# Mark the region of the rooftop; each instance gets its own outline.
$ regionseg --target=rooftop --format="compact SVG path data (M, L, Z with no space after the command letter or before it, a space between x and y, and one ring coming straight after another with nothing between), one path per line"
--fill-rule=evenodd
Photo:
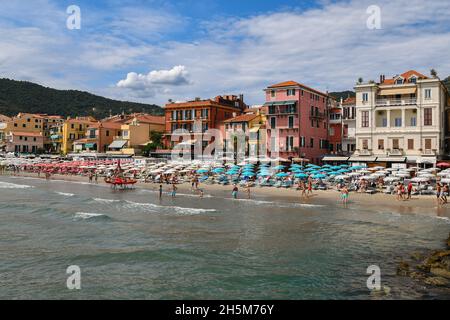
M298 82L290 80L288 81L287 81L279 83L269 86L266 90L269 89L274 89L286 87L299 87L316 93L324 96L328 96L328 94L312 88Z

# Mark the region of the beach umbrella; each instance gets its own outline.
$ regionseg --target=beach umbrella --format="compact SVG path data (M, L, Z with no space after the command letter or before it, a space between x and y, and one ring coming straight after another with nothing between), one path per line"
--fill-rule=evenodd
M304 173L298 173L294 175L297 179L298 178L303 179L308 178L308 175Z
M265 177L270 176L272 175L268 172L262 172L258 174L258 176L262 176Z
M322 174L316 174L312 176L312 178L317 179L323 179L327 177L326 175Z
M289 176L289 174L282 172L275 175L278 177L285 177Z
M281 165L277 165L279 166L276 166L272 169L277 170L284 170L285 168L285 166Z
M442 183L449 184L450 183L450 179L448 178L444 178L443 180L442 178L440 182Z
M201 174L206 173L210 171L206 169L200 169L196 171L198 172L196 173Z
M248 172L241 175L244 177L252 177L256 174Z
M430 181L430 178L424 177L414 177L416 178L412 178L411 181L412 182L426 182Z
M333 178L336 180L341 180L348 179L351 177L348 175L338 175Z
M376 177L370 176L366 176L368 175L360 177L360 179L365 180L372 180L376 179Z
M213 172L216 173L220 173L225 172L225 169L223 168L217 168L213 169Z
M441 167L448 168L450 167L450 163L444 162L440 162L436 164L437 167Z
M385 183L386 182L390 182L399 181L400 179L399 177L395 177L391 176L392 177L388 177L384 178Z

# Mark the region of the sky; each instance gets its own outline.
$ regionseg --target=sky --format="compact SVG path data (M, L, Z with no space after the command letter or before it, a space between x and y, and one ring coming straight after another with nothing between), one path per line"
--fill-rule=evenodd
M443 79L450 75L450 0L369 0L342 1L256 0L53 0L7 0L0 4L0 77L30 81L58 89L80 89L115 99L164 105L170 99L177 101L189 100L196 97L209 98L222 94L243 94L248 104L264 104L263 89L272 84L292 79L322 91L351 90L360 76L366 80L378 80L381 74L391 77L412 69L428 75L431 68L435 68ZM66 10L73 4L80 9L79 29L67 28L67 22L74 23L74 12Z

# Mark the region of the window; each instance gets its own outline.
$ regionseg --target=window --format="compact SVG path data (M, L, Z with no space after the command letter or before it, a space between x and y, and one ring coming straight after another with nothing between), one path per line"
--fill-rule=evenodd
M395 118L395 127L401 127L402 125L402 119L400 118Z
M274 98L275 96L275 90L271 90L271 97Z
M16 123L14 123L14 127L18 127L18 124Z
M425 108L424 111L424 126L431 126L432 124L432 109L430 108Z
M396 80L396 84L403 84L403 79L400 78Z
M410 122L410 126L415 127L417 123L417 121L416 117L411 117Z
M384 150L384 141L383 139L379 139L378 142L378 150Z
M313 148L314 146L314 139L312 138L310 138L310 147Z
M293 116L289 116L288 119L288 126L289 128L293 128L294 126L294 118Z
M387 118L383 118L382 121L382 127L387 127Z
M393 148L394 150L398 150L399 148L399 139L393 139L392 142Z
M106 136L109 137L110 133L109 134L109 130L106 130Z
M431 89L425 89L425 99L431 99L432 96Z
M305 147L306 145L306 141L305 137L301 136L303 137L300 137L300 147Z
M292 151L294 147L294 137L292 136L287 136L286 139L286 150L288 151Z
M295 94L296 90L294 89L287 89L287 96L295 96Z
M25 128L26 128L26 124L22 124L22 127Z
M361 126L365 128L368 127L369 127L369 111L362 111L361 114L362 117L361 118L362 121Z
M411 77L410 79L410 83L416 83L417 82L417 78L415 77Z
M431 150L432 146L432 140L430 139L425 139L425 149L427 150Z
M363 102L368 102L368 93L363 93L362 98Z
M276 127L276 119L275 117L271 117L270 120L271 129L275 129Z
M368 141L367 139L363 139L362 142L362 149L364 150L368 150Z
M334 127L330 127L329 132L330 136L334 136L335 135L335 131Z
M414 139L409 139L407 140L408 144L408 150L413 150L414 148Z

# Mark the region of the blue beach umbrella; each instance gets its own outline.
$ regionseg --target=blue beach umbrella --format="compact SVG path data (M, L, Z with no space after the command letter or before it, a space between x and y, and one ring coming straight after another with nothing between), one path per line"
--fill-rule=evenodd
M279 166L276 166L272 169L277 170L284 170L285 168L285 166L281 165L277 165Z
M315 179L322 179L328 177L326 175L322 174L317 174L313 176L311 176Z
M270 176L272 175L268 172L262 172L258 174L258 176L262 176L265 177Z
M215 173L220 173L225 172L225 169L223 168L216 168L212 171Z
M308 175L304 173L297 173L299 174L295 174L296 179L297 178L304 179L308 178Z
M197 173L201 174L209 172L209 170L205 169L200 169L196 171L198 172Z
M288 174L283 172L281 173L276 174L277 177L286 177L290 175Z

